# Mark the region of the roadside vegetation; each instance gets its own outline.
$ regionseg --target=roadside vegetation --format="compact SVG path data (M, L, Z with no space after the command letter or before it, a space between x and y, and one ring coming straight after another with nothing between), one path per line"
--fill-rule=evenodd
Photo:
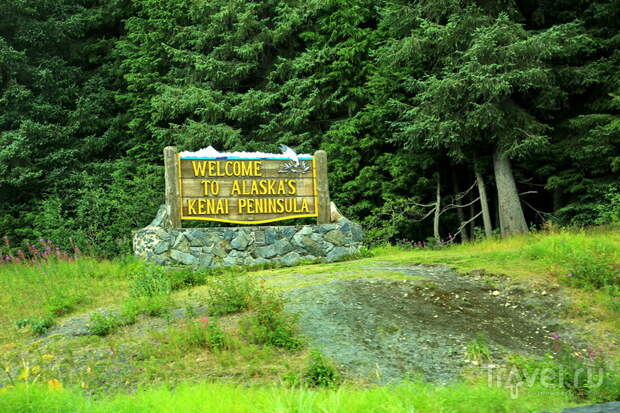
M103 260L72 254L0 264L0 353L0 411L42 411L40 405L55 411L129 411L174 408L186 411L203 409L207 406L228 411L404 411L414 405L417 411L470 411L476 402L476 411L511 412L548 410L569 405L620 399L617 339L620 315L620 230L612 227L583 230L549 229L532 234L504 239L487 239L459 245L425 245L403 242L398 246L376 246L361 260L275 269L226 269L205 271L156 267L130 257ZM586 333L584 339L602 344L584 354L563 336L552 337L554 343L545 357L511 356L506 367L515 366L526 381L529 373L545 368L568 376L562 386L520 388L516 396L509 383L489 387L486 377L466 370L462 382L444 386L414 381L380 387L347 377L337 365L308 344L298 330L295 316L284 311L283 291L342 278L370 277L395 278L374 268L385 261L401 265L446 263L466 275L482 270L535 284L548 291L559 288L571 299L563 318ZM571 373L591 365L605 368L604 385L591 389L570 381ZM495 362L483 336L465 344L467 355L478 364ZM237 386L248 386L239 398ZM79 321L82 331L71 333Z

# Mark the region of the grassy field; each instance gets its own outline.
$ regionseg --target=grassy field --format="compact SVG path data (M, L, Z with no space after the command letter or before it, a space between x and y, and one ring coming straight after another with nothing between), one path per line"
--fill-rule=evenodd
M136 286L136 274L150 273L151 267L131 257L108 261L83 257L73 261L53 261L30 264L2 264L0 271L0 367L11 379L12 385L0 389L0 411L94 411L200 411L214 409L221 411L292 411L462 412L479 411L500 412L541 411L584 402L565 390L532 387L512 398L511 389L493 387L474 377L460 384L444 387L416 382L396 386L374 387L350 381L339 387L322 390L300 387L300 378L310 362L308 349L290 350L248 340L238 326L246 316L244 312L218 316L219 326L231 342L218 351L195 344L196 322L187 317L162 324L144 314L172 308L184 308L186 312L198 312L213 286L208 280L227 275L221 272L179 272L177 285L163 301L131 298ZM395 277L381 271L381 263L402 264L447 264L462 273L480 269L551 288L561 285L572 303L565 319L584 328L592 338L618 336L620 313L620 230L611 228L597 228L586 231L551 231L503 240L490 240L435 249L417 249L389 246L374 248L369 257L345 262L251 271L249 276L278 291L341 278L370 277ZM110 333L47 341L44 346L32 331L102 307L126 309L130 303L145 322L116 326ZM95 362L84 355L104 350L99 361ZM111 357L123 362L112 365L106 364Z
M506 389L489 387L484 384L463 384L446 387L439 387L421 383L406 383L390 387L376 387L365 389L345 387L323 390L301 389L267 386L250 388L233 385L205 383L192 385L181 385L173 390L163 387L144 391L129 395L125 394L112 396L101 400L86 398L75 391L51 390L44 386L19 387L3 394L0 398L0 412L56 412L60 413L85 412L93 413L100 412L128 413L132 412L225 412L229 413L279 412L304 413L308 412L377 413L408 412L433 413L441 412L468 413L539 412L545 410L550 411L560 406L571 406L570 397L564 392L535 387L523 392L517 397L512 397L510 391Z

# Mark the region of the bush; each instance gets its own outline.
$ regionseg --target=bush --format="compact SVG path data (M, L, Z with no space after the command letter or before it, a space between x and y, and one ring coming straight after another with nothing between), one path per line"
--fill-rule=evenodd
M312 387L331 387L338 384L340 380L340 375L334 365L330 362L317 350L312 350L309 363L303 375L304 383Z
M159 295L157 296L132 298L126 301L124 311L123 313L127 316L131 316L135 317L141 314L153 317L160 317L166 314L174 302L169 295Z
M20 320L16 323L17 328L21 328L30 327L33 333L37 335L42 335L46 333L54 324L54 318L47 316L49 317L36 317L28 318Z
M596 206L597 217L595 223L599 225L616 223L620 222L620 186L616 185L610 185L605 196L604 202Z
M122 315L110 313L105 314L103 313L94 313L90 319L90 332L95 335L102 336L106 336L110 334L120 327L125 325L132 324L136 319L125 319Z
M225 274L218 277L214 277L206 283L209 286L207 296L210 315L220 315L240 312L249 308L250 304L258 295L258 289L256 284L250 277L244 276L237 276L233 274Z
M298 335L298 328L296 324L297 316L284 312L284 301L282 297L274 292L266 291L252 301L252 312L240 321L240 334L249 341L258 344L268 344L276 347L285 348L291 350L300 348L303 344Z
M205 317L198 321L194 320L190 321L179 333L179 337L182 345L190 348L195 347L206 348L212 351L221 350L230 348L232 341L230 337L223 331L216 320Z
M130 285L130 295L133 297L152 297L160 295L167 295L171 293L172 289L172 283L170 278L166 273L164 269L160 267L147 266L135 273Z
M205 284L207 279L207 271L198 271L191 268L184 268L180 269L173 269L169 270L167 274L170 280L171 288L173 290L178 290L186 288Z
M58 317L69 314L74 311L78 305L84 302L84 298L80 296L74 295L67 293L56 293L48 297L47 302L47 309L52 317Z

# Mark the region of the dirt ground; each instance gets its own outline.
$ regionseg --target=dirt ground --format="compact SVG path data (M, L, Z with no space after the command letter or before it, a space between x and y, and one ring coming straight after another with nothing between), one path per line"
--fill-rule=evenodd
M397 273L405 276L403 281L375 278L343 279L288 291L288 310L299 314L301 327L311 346L318 348L343 368L350 377L381 383L386 383L408 377L418 377L435 382L446 383L458 377L465 367L473 367L468 346L472 341L484 342L496 360L506 353L541 354L549 350L549 336L551 332L563 332L557 316L565 304L556 291L548 291L512 283L505 276L489 274L482 270L463 275L458 274L446 266L393 266L387 265L368 269Z

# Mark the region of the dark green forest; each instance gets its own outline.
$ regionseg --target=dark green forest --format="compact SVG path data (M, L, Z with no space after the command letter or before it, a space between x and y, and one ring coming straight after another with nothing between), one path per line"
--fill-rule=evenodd
M574 226L610 223L620 217L620 0L424 0L414 1L324 0L320 1L156 0L0 0L0 230L15 246L45 238L66 249L72 242L97 255L110 256L131 251L131 231L150 223L164 197L162 148L174 144L182 150L194 150L211 145L220 150L255 150L277 152L280 143L302 152L328 151L331 197L344 214L366 226L370 241L424 240L428 237L446 238L459 231L458 240L496 233L515 234L549 223Z

